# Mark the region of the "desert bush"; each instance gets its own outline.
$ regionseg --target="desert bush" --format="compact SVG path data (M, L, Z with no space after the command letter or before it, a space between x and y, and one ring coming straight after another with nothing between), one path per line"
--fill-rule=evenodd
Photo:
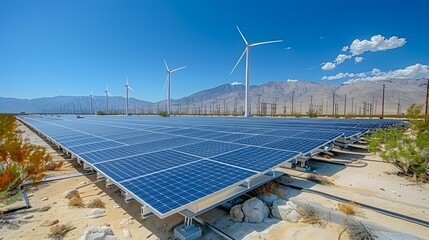
M347 231L348 235L351 240L374 240L377 238L374 234L371 229L370 229L361 222L356 220L351 220L346 223Z
M68 232L74 229L70 224L56 224L50 228L50 233L49 231L48 237L52 238L53 239L62 239L66 234Z
M62 164L47 164L52 161L51 156L47 153L45 148L31 144L28 139L24 139L16 127L16 117L9 115L0 115L0 192L14 190L23 182L27 180L34 181L40 180L45 176L44 172L49 169L52 170L61 167Z
M391 163L398 168L400 172L407 176L412 176L416 182L420 181L427 182L429 179L427 174L429 162L429 124L422 121L412 120L408 129L399 129L395 128L385 129L381 129L373 132L368 136L365 139L368 144L368 149L370 152L379 153L383 160ZM420 113L421 107L413 105L407 110L407 116L411 119L415 119Z
M86 204L86 207L89 208L105 208L105 204L101 199L97 198L95 199L93 199L90 203Z
M317 183L325 185L334 185L334 183L328 178L324 176L317 174L313 174L311 173L307 175L307 180Z
M346 203L338 203L337 205L339 210L347 215L352 215L356 213L356 208L357 204L354 202L350 202Z
M271 193L276 193L278 188L277 184L275 182L271 181L267 183L262 185L259 187L249 192L250 195L255 196L265 196L270 194Z
M315 209L309 204L305 204L303 205L298 207L297 211L301 216L302 217L301 221L306 223L315 224L322 224L322 220L318 215Z
M168 115L167 111L163 111L158 114L162 117L169 117L169 113Z

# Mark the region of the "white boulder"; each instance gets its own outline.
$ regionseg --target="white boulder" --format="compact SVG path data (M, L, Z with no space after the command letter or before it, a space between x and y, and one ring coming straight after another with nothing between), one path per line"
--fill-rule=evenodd
M244 202L241 208L243 212L244 216L244 221L246 222L255 223L259 223L269 216L269 209L266 204L257 198L255 197L254 197Z
M278 199L278 200L273 201L272 211L272 215L276 218L284 220L295 223L298 222L301 217L297 210L298 206L291 201L287 201L282 199Z

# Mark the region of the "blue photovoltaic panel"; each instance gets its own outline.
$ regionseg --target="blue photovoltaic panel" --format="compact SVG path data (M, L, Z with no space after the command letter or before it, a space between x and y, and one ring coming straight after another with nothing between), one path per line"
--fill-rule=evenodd
M319 131L307 131L309 132L305 132L298 134L297 134L293 137L302 138L315 139L328 140L332 140L337 138L342 135L342 132L337 132Z
M284 138L270 143L265 144L264 147L274 148L279 149L291 151L294 151L302 153L306 153L315 149L327 143L326 142L325 140L312 139L290 138Z
M104 142L93 143L85 145L80 145L75 147L71 147L67 149L69 150L76 153L76 154L80 154L93 151L95 150L106 149L122 146L125 146L125 144L120 143L112 141L102 141Z
M179 117L163 118L154 116L140 117L118 116L85 116L83 120L71 116L55 117L26 116L21 119L57 142L56 143L70 151L95 169L100 171L127 191L136 196L143 204L147 204L161 216L165 216L192 202L196 201L258 175L294 158L300 153L306 153L328 144L343 134L347 137L367 132L372 129L400 125L400 121L391 120L284 118L243 118L221 117Z
M280 137L272 136L256 135L258 136L247 137L249 138L240 139L233 142L238 143L249 145L251 145L260 146L269 142L272 142L281 139Z
M187 155L170 150L162 151L129 157L124 158L106 162L97 163L94 165L97 169L116 182L118 182L129 179L144 175L150 174L156 172L163 171L169 168L176 167L183 164L190 163L194 161L199 160L200 158Z
M243 134L229 134L227 135L215 138L213 139L220 141L231 142L241 139L250 137L255 135Z
M176 209L217 192L240 182L254 175L256 173L206 160L204 160L198 162L178 167L167 171L140 177L129 181L125 181L120 183L123 187L135 195L161 214L165 214Z
M273 168L284 162L293 158L298 153L293 152L271 149L256 147L251 147L253 146L227 153L211 158L210 159L220 162L233 165L238 166L255 171L262 172Z
M236 144L219 142L211 141L204 141L206 142L202 142L189 145L181 147L174 148L175 150L186 153L202 157L208 157L216 155L233 150L241 148L245 147L244 146Z

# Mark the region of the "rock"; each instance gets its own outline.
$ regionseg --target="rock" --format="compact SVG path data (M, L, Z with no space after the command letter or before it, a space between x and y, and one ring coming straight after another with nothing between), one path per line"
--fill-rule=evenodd
M46 226L44 227L52 226L60 222L59 221L58 219L52 221L48 220L44 221L40 226Z
M72 190L67 190L63 195L64 198L71 199L74 197L80 198L79 191L75 189L70 189Z
M118 224L121 225L127 225L134 224L134 222L132 218L127 218L129 219L122 219L120 223Z
M27 197L31 197L34 196L34 193L32 192L28 193L27 192Z
M294 223L298 222L301 217L297 210L298 208L296 204L295 204L291 201L287 201L282 199L278 199L273 202L272 211L273 216L276 218L289 221Z
M92 209L86 217L86 218L90 218L90 219L102 217L107 215L107 213L106 209L99 208L95 208L93 209Z
M48 197L45 197L40 200L42 201L47 201L48 199Z
M94 227L86 228L84 234L81 236L80 240L117 240L117 237L115 237L111 228L109 227L103 226L101 227Z
M120 208L120 205L119 204L115 204L114 207L115 208Z
M29 215L25 215L24 214L23 219L29 219L33 218L33 215L31 214L27 214Z
M122 229L123 233L124 238L128 239L126 238L131 238L132 236L129 230L128 229L123 229L123 231Z
M258 198L268 205L271 206L273 203L273 201L279 199L279 198L276 194L270 193L267 195L262 195L258 196Z
M255 197L254 197L244 202L241 208L243 212L244 216L244 221L247 222L254 223L258 223L262 222L265 218L269 216L269 209L266 204L257 198Z
M45 206L43 207L38 211L40 212L44 212L48 211L51 207L49 206Z
M380 188L381 191L385 191L385 189L384 188Z
M244 214L241 207L242 207L242 204L240 204L232 207L230 211L230 216L233 220L238 222L242 222L244 217Z

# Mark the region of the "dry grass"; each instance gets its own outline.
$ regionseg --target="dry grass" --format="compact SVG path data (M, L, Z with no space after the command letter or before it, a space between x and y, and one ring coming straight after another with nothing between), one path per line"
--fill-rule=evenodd
M307 180L317 183L325 185L336 185L333 182L333 181L326 177L321 175L311 173L307 175Z
M101 199L97 198L95 199L93 199L90 203L86 204L86 207L89 208L105 208L105 204Z
M374 240L377 238L373 233L371 229L370 229L361 222L356 220L351 220L346 224L347 228L347 232L351 240Z
M302 218L301 221L306 223L313 224L321 224L322 226L322 220L317 214L316 210L311 205L307 204L301 206L299 206L297 210L299 214L300 214Z
M276 192L278 187L276 183L272 181L269 182L249 192L250 195L255 196L261 196L261 195L265 196L270 194L271 193Z
M69 223L67 224L58 224L51 227L48 236L49 237L53 239L62 239L65 235L68 232L74 229L74 227L72 227Z
M69 206L84 207L84 205L81 198L80 197L76 197L77 196L73 197L73 198L69 200L68 205Z
M344 203L338 203L337 205L339 210L344 213L348 215L352 215L356 213L356 209L357 205L356 203L351 201L352 202Z

